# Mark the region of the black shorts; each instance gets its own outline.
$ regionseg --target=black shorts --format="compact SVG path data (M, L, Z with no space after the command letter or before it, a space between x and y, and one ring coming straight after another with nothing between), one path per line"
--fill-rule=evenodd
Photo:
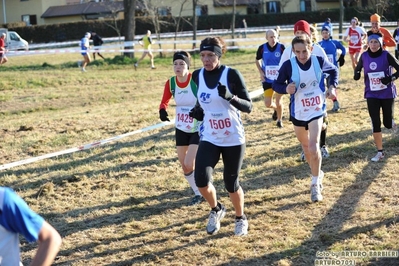
M262 86L264 91L269 90L267 89L272 89L272 83L266 82L262 82Z
M290 120L294 126L303 127L305 127L306 130L308 130L308 125L310 122L321 118L325 116L322 115L320 116L318 116L313 118L308 121L304 121L298 120L293 117L290 117Z
M183 131L176 128L175 131L176 146L188 146L192 144L199 144L199 134L198 132L188 133Z

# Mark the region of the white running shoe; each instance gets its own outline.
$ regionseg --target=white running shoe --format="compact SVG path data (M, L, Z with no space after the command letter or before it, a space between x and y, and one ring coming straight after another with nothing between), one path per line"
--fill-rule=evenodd
M322 157L323 158L329 158L330 155L326 146L325 145L320 148L320 149Z
M207 233L210 234L214 234L218 232L220 228L220 223L221 221L224 217L226 213L226 209L223 204L221 210L217 212L213 211L210 212L208 223L206 227Z
M248 220L246 219L236 219L235 222L235 235L238 236L244 236L248 234Z
M135 70L137 70L138 64L139 63L135 63L134 66Z
M310 189L311 195L311 201L314 202L322 201L323 199L323 195L322 197L321 190L322 190L321 187L316 184L312 184Z
M371 157L371 161L376 162L380 161L380 160L384 159L385 154L382 152L377 152L377 153L372 159Z

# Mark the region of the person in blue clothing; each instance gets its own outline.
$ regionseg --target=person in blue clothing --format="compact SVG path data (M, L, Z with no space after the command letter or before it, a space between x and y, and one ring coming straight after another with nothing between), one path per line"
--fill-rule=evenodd
M273 120L277 120L276 124L278 128L283 128L282 119L283 108L282 103L282 95L274 92L272 88L272 84L274 80L278 74L278 70L281 57L285 48L284 44L278 42L278 35L276 31L272 29L266 31L266 38L267 42L259 46L256 55L256 59L255 63L260 74L260 77L264 91L264 103L267 108L273 108L274 110L272 117ZM275 102L273 102L273 96L275 93Z
M364 93L364 97L367 102L367 106L372 125L372 129L374 141L377 148L377 154L370 161L377 162L385 158L385 154L383 148L380 113L382 108L383 123L386 128L391 129L395 132L397 131L397 126L394 120L394 104L397 93L394 82L399 76L399 64L398 60L383 48L383 35L380 33L373 33L368 36L368 48L366 52L362 53L354 71L354 80L359 80L361 76L361 70L364 69L364 82L365 86ZM393 67L397 71L393 74Z
M29 208L25 201L20 197L10 188L0 186L0 265L21 265L20 260L19 234L23 235L29 242L38 242L38 249L30 265L43 266L51 265L60 248L62 240L58 232L40 216Z
M397 22L397 27L394 31L393 33L393 37L395 40L396 41L395 54L396 59L398 59L399 61L399 18Z
M331 30L327 27L323 27L322 30L322 41L319 42L319 44L324 50L330 62L334 64L334 65L338 67L338 62L340 67L344 66L345 61L346 49L340 42L331 38ZM332 99L333 103L333 106L332 111L337 112L340 110L340 105L338 101L337 97L336 97ZM340 50L340 55L338 61L337 58L337 50Z
M329 18L328 17L322 26L322 28L328 27L330 30L330 38L333 39L333 26L331 22L331 19Z
M290 120L293 124L295 133L297 138L300 142L311 171L312 179L310 190L312 202L322 201L323 197L321 193L323 188L322 181L324 174L321 168L322 157L319 144L323 123L323 119L326 112L326 98L334 98L336 88L338 84L338 68L323 57L312 55L312 42L309 36L304 34L295 37L292 41L292 50L295 56L284 62L279 70L279 74L273 85L273 89L280 94L290 94ZM330 76L328 89L326 89L324 75L329 74Z
M88 51L90 48L90 40L91 34L88 32L86 32L85 36L81 39L80 44L81 50L81 54L83 57L84 59L82 64L82 61L78 61L78 65L81 69L82 72L86 72L86 70L85 68L91 61L90 53Z
M308 22L304 20L298 20L294 25L294 35L297 36L303 35L307 35L311 40L316 37L316 33L312 31L312 27L315 31L315 28L310 26ZM320 145L321 153L323 158L329 158L330 155L327 146L327 135L328 121L327 114L326 112L320 138ZM284 62L295 56L295 54L292 49L291 45L287 46L282 55L279 66L281 67ZM314 43L311 51L313 55L320 56L328 60L327 56L324 50L319 44ZM300 161L305 161L305 155L302 150L300 157Z

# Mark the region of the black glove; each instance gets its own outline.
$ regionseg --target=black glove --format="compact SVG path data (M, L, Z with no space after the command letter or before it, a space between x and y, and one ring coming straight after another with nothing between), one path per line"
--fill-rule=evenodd
M200 107L202 106L197 105L189 111L189 116L199 121L203 121L204 116L204 112L202 108Z
M218 88L217 86L219 96L228 101L229 101L234 97L231 93L227 88L227 87L223 85L219 82Z
M380 78L381 83L385 85L387 85L392 82L392 76L385 76L384 78Z
M161 121L170 121L168 117L168 114L166 110L164 109L160 109L159 112L159 116Z
M340 68L341 67L343 66L345 62L344 55L341 54L338 60Z
M361 76L361 73L359 72L355 72L354 75L353 79L355 80L359 80Z

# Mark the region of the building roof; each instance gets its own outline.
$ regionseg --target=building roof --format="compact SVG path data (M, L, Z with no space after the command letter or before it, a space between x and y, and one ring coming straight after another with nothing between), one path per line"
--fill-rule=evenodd
M41 18L49 18L60 17L81 15L104 14L110 14L114 12L118 13L119 12L123 12L124 8L123 1L115 1L111 2L90 2L78 4L65 5L59 6L52 6L47 9L41 16Z

